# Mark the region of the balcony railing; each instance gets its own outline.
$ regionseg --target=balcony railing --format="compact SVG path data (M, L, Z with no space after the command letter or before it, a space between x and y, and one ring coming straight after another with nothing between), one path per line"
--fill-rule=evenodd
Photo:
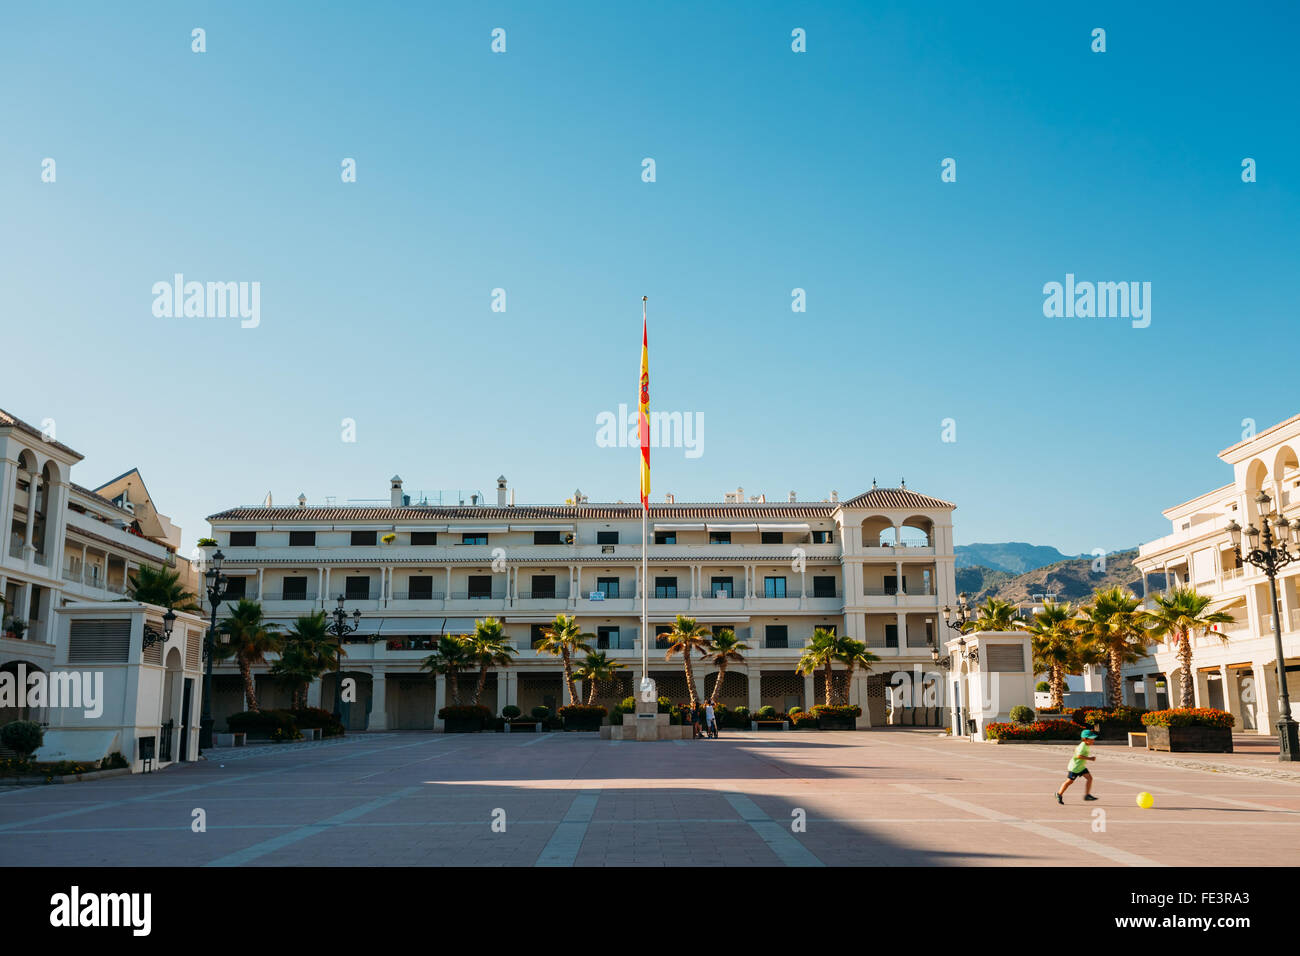
M421 592L415 593L407 591L395 591L392 596L394 600L416 600L441 601L445 599L445 593L440 591Z
M568 598L568 593L566 589L550 589L548 590L520 591L517 595L519 599L526 600L555 600Z
M81 567L74 569L66 567L62 571L62 576L64 580L75 583L82 583L83 576Z
M277 592L267 592L266 597L267 600L289 601L315 601L317 597L316 593L312 592L282 591Z
M450 600L503 600L507 597L504 591L480 592L477 591L473 592L453 592L450 596Z

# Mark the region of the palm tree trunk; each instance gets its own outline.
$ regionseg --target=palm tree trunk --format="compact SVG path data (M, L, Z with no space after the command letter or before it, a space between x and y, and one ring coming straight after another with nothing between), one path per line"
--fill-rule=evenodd
M693 678L693 673L690 661L690 649L688 645L683 656L685 673L687 682L691 708L695 708L698 704L697 696Z
M460 702L459 695L459 689L458 672L455 668L447 671L448 695L453 706L459 706Z
M572 675L571 663L567 647L562 648L562 657L564 676L569 693L569 700L573 703L578 703L581 699L577 691L576 685Z
M718 672L716 676L711 698L712 701L716 707L719 702L719 694L725 678L726 669L727 665L725 660L718 661Z
M848 696L851 692L853 677L856 667L855 663L849 662L847 671L843 694L838 695L837 703L844 706L848 706L849 702Z
M594 704L597 690L597 682L594 678L587 681L588 687L587 705L590 706Z
M824 690L825 704L832 705L833 690L832 667L831 662L827 660L824 683Z
M1116 707L1121 706L1123 702L1122 691L1122 683L1120 654L1113 649L1108 656L1107 664L1108 668L1108 688L1111 706Z
M1051 699L1051 707L1059 711L1064 708L1063 698L1065 685L1063 666L1054 663L1051 667L1049 676Z
M256 696L255 687L250 664L242 655L239 659L239 668L244 686L247 710L255 712L260 711Z
M1180 708L1194 708L1194 696L1192 666L1192 650L1190 642L1190 633L1185 631L1179 635L1178 658L1180 662Z
M476 687L473 700L473 704L477 705L485 687L488 668L488 663L484 661L481 665L479 677Z

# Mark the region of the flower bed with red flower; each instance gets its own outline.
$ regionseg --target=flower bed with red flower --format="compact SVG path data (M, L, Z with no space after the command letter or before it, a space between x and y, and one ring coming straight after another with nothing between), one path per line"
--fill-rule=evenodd
M1205 727L1231 729L1235 724L1235 716L1229 712L1211 708L1177 708L1158 711L1153 711L1143 715L1142 722L1147 726L1172 727Z
M1081 727L1071 721L1053 720L1055 721L1038 721L1028 724L1002 723L992 723L985 726L985 735L987 739L1022 740L1075 740L1080 738Z

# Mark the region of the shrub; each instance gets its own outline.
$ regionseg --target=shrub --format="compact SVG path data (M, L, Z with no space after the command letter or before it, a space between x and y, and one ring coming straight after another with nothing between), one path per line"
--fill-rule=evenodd
M1094 727L1100 725L1112 725L1117 729L1126 728L1136 728L1142 725L1142 715L1146 712L1138 708L1123 706L1112 708L1083 707L1067 711L1072 721L1082 727Z
M521 716L522 712L520 708L514 705L507 705L501 709L501 716L508 720L513 720Z
M985 736L989 739L1031 739L1054 740L1075 740L1080 738L1081 728L1072 721L1038 721L1027 724L1005 723L992 723L985 726Z
M1016 705L1010 709L1010 716L1013 723L1022 725L1033 723L1035 716L1033 709L1024 705Z
M539 705L531 709L530 714L536 721L545 721L551 714L550 708Z
M795 715L803 712L803 708L797 706L793 706L788 712L792 719Z
M439 710L438 719L468 720L479 719L486 721L492 718L492 712L484 705L448 705Z
M289 711L299 729L321 729L323 737L343 736L345 732L342 722L329 711L322 708L309 707Z
M762 705L755 714L756 719L763 720L771 720L776 718L777 714L774 706L770 705Z
M120 751L116 751L103 759L100 764L101 769L120 769L128 766L127 762Z
M847 717L856 718L862 715L861 707L857 705L831 705L819 704L812 707L812 715L819 717ZM793 708L790 713L794 714Z
M1036 691L1042 693L1050 692L1050 684L1046 681L1039 681L1036 685Z
M665 696L661 696L657 698L657 713L671 713L675 706L669 698Z
M23 758L28 758L43 744L43 730L38 722L24 720L19 720L6 724L0 732L0 740L6 747L15 751Z
M231 733L245 733L252 737L265 737L275 740L297 739L300 735L295 717L291 712L282 710L264 710L262 711L246 711L230 715L227 719L228 728Z
M201 548L206 547L217 547L218 543L216 540L210 537L202 537L198 539L196 546Z
M558 714L562 717L581 720L596 719L603 719L608 713L608 709L599 705L571 704L558 708Z
M1235 716L1228 712L1211 708L1177 708L1165 710L1148 712L1142 716L1142 723L1147 726L1172 727L1204 727L1230 729L1235 725Z
M810 712L806 712L802 711L796 712L792 709L790 713L790 717L793 729L819 729L819 724L818 715Z

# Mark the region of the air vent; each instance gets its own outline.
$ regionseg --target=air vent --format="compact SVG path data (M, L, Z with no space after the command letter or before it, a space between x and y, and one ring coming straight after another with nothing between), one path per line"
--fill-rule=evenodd
M131 623L129 619L108 620L73 620L70 626L68 656L68 663L127 663L129 654Z

